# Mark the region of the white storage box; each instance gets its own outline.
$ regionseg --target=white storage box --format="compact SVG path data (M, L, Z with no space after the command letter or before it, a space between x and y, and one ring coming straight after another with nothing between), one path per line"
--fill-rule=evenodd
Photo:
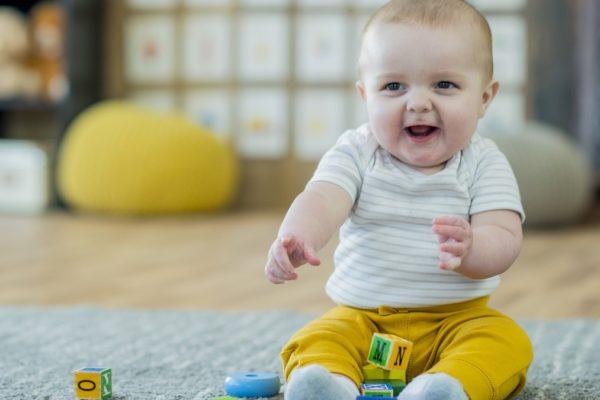
M45 210L49 201L49 162L47 154L40 146L32 142L23 140L0 139L0 212L26 214L37 213Z

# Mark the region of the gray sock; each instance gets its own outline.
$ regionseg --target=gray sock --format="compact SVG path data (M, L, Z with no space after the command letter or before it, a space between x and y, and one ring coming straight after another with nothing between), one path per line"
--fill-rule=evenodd
M294 370L285 388L284 400L354 400L359 393L358 389L350 379L343 376L333 374L319 364L313 364Z
M398 400L467 400L469 399L464 390L461 383L454 378L444 373L437 373L433 374L424 374L417 377L405 387L398 397Z

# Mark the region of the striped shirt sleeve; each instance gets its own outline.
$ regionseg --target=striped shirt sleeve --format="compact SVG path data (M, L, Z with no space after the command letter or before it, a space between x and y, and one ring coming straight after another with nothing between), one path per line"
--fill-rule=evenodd
M471 191L471 200L470 215L487 211L498 210L511 210L520 214L521 222L525 222L525 214L522 205L517 181L510 165L506 157L491 140L486 138L479 141L479 145L482 146L479 159L475 169Z
M363 181L365 162L365 148L370 146L365 146L368 139L364 133L355 130L351 130L342 134L335 145L323 156L313 176L309 182L324 181L338 185L350 195L353 204L355 203Z

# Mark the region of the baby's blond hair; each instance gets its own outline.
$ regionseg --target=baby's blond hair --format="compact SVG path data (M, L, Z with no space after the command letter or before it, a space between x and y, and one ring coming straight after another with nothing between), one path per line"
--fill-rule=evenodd
M486 78L492 79L493 75L492 36L489 25L485 17L473 6L463 0L391 0L375 12L369 19L363 30L363 40L370 28L378 24L386 23L395 24L412 24L423 25L436 28L450 27L456 24L463 24L473 27L479 34L480 42L479 59L484 69ZM364 53L361 48L361 59ZM359 70L362 63L359 59Z

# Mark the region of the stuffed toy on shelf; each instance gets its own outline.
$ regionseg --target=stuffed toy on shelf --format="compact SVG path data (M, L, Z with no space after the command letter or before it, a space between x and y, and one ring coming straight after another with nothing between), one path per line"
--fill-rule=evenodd
M32 44L32 50L28 64L38 72L41 84L41 95L44 99L56 102L61 101L68 94L68 86L66 76L64 59L65 55L65 14L63 8L55 2L47 1L38 4L31 10L29 20L30 33Z
M0 7L0 100L4 99L23 98L30 98L39 96L41 87L40 77L36 70L27 65L27 58L31 51L30 42L28 34L28 25L24 16L16 10L10 7Z

